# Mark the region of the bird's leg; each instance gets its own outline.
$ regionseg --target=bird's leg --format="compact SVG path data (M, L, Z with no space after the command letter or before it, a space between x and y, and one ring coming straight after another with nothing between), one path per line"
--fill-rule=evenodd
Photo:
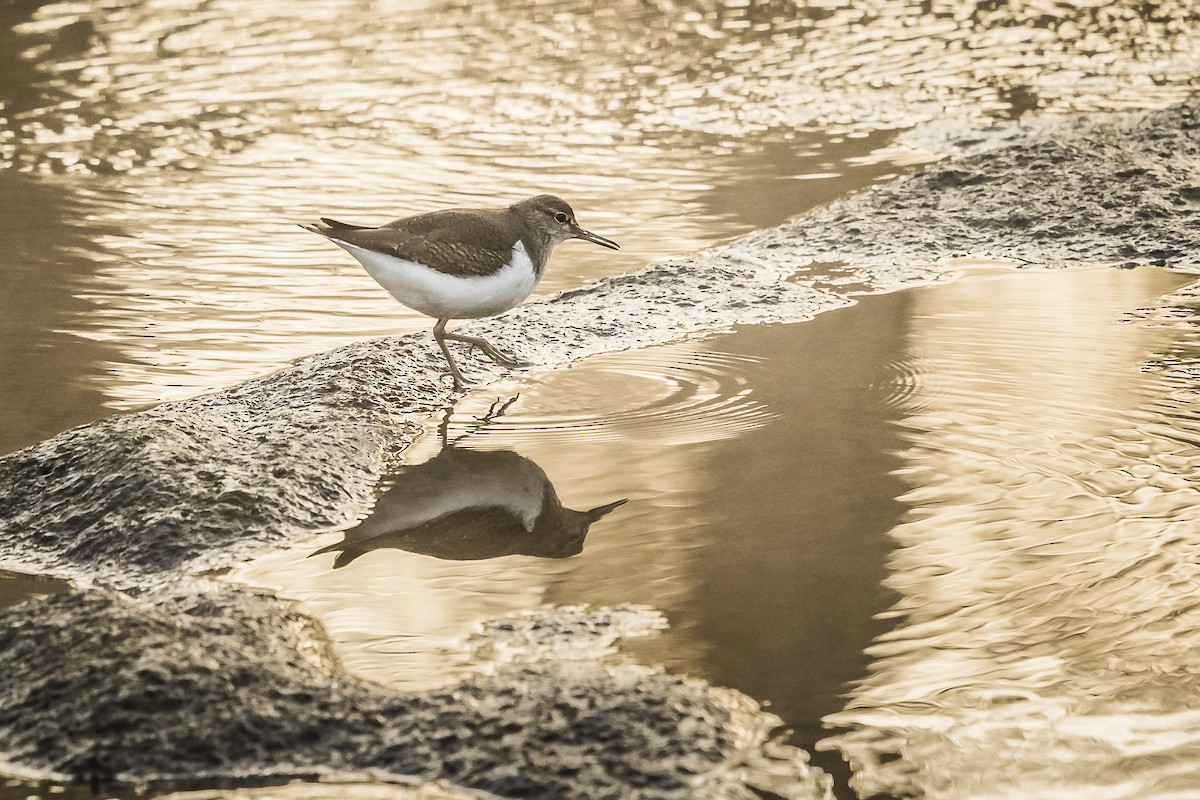
M445 326L449 319L439 319L433 329L434 336L450 368L456 391L462 391L465 387L465 383L459 370L445 341L446 338L455 338L445 332Z
M512 369L529 366L529 363L503 354L486 340L482 338L459 333L444 333L446 338L465 343L478 349L500 366Z
M484 427L502 416L519 398L519 392L506 401L502 402L499 398L490 405L488 411L481 417L477 417L474 419Z
M448 407L439 428L440 439L443 448L451 448L455 446L463 439L476 433L503 415L519 398L519 393L505 401L498 399L491 404L487 412L481 417L477 416L473 417L473 424L467 422L464 426L465 430L453 439L449 439L448 434L454 406Z
M442 420L438 427L439 439L443 449L448 448L453 445L449 440L448 434L454 408L453 403L446 407Z

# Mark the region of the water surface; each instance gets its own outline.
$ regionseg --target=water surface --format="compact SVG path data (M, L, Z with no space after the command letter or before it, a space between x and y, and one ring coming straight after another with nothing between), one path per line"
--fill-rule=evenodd
M570 368L490 386L464 399L451 415L446 437L461 451L501 457L500 471L477 467L503 505L528 509L522 498L504 500L498 473L521 472L517 487L550 484L559 508L588 509L628 498L560 550L501 544L481 553L488 532L462 524L369 548L335 570L331 554L311 556L344 536L333 531L251 564L235 576L297 598L326 625L352 672L400 688L428 687L485 670L494 659L462 645L477 622L546 605L640 603L666 612L668 629L624 644L620 655L741 690L779 714L838 781L838 796L994 797L997 786L1017 795L1153 797L1194 790L1189 716L1196 689L1191 666L1196 476L1200 471L1194 384L1196 296L1189 277L1160 269L977 273L953 284L876 296L798 325L750 327L733 334L587 360ZM400 475L441 458L436 419L407 454Z
M259 561L238 576L299 599L328 626L350 670L401 689L433 686L487 667L457 643L479 621L544 605L644 603L667 612L670 629L626 645L627 656L740 689L784 717L802 746L846 749L865 793L922 794L951 780L960 798L991 781L991 767L945 751L953 742L927 733L997 707L1072 715L1068 695L1125 691L1122 681L1139 683L1132 666L1109 665L1123 679L1110 685L1072 672L1047 685L1043 658L1058 663L1082 647L1114 657L1128 647L1142 670L1172 669L1149 634L1124 638L1145 621L1138 609L1169 597L1121 574L1132 569L1183 592L1156 559L1186 542L1199 455L1188 432L1198 418L1161 360L1194 357L1189 317L1149 311L1173 306L1168 294L1191 279L1168 271L1144 269L978 274L951 285L878 296L799 325L756 327L701 341L599 357L539 378L491 386L460 403L448 428L455 447L507 453L538 466L564 506L584 510L627 497L629 502L590 525L578 555L545 557L514 550L471 559L409 539L370 549L335 570L332 555L308 556L343 537L336 532ZM1069 764L1045 778L1047 789L1096 769L1087 748L1070 739L1039 742ZM1186 711L1190 688L1157 681L1158 725ZM1089 586L1108 574L1108 631L1098 626ZM427 437L405 455L412 466L441 456L433 423ZM917 786L904 756L909 738L930 750ZM851 796L837 754L824 752L817 763L841 775L843 796ZM495 400L520 394L500 416L480 422ZM1154 617L1173 620L1191 606L1163 607ZM829 741L830 727L849 731ZM1001 742L984 741L980 756Z
M625 646L626 656L737 688L774 708L852 796L844 751L863 795L1133 797L1195 793L1193 650L1195 436L1193 298L1160 299L1185 281L1176 274L1141 271L981 275L947 287L870 298L817 320L598 358L556 373L521 377L466 398L449 428L460 449L511 452L527 481L549 481L564 509L590 509L627 498L555 558L529 555L526 541L484 560L406 540L331 570L332 556L306 557L342 536L334 532L253 564L241 577L298 597L326 623L353 671L400 688L447 682L487 666L454 643L480 620L545 604L639 602L666 611L671 628ZM928 121L967 125L1025 115L1162 107L1196 89L1200 19L1189 3L687 2L362 2L256 3L111 0L99 3L5 3L0 14L0 452L8 452L102 415L224 387L350 339L424 330L430 321L396 306L348 257L293 224L323 213L369 223L439 206L501 203L544 190L568 196L585 225L622 242L620 254L574 244L559 251L539 294L562 290L772 225L935 158L894 146L896 132ZM0 576L0 604L47 586ZM405 459L414 468L438 453L435 425ZM495 398L520 396L498 419L476 424ZM4 800L32 791L0 787Z
M293 3L108 0L101 3L12 3L0 11L0 278L0 453L112 412L208 391L276 369L293 358L357 338L425 330L429 321L397 306L343 253L294 225L322 213L370 223L442 206L498 204L541 191L559 192L575 204L585 225L622 242L620 254L576 244L561 248L539 293L568 288L783 221L933 156L890 147L896 131L927 121L979 122L1037 111L1069 112L1163 106L1187 94L1198 76L1198 18L1187 4L971 4L865 0L851 4L715 1L595 4L564 0L512 3L316 1L297 14Z
M908 336L910 389L902 401L906 445L900 477L909 488L900 500L911 508L891 534L899 547L889 562L888 586L901 595L888 615L898 626L871 648L872 673L852 690L845 710L826 719L850 732L827 743L851 755L860 792L929 797L1181 797L1200 793L1200 748L1194 732L1198 690L1195 641L1200 455L1195 366L1199 357L1195 290L1156 299L1177 277L1144 272L1033 276L1024 286L1001 280L970 281L916 301L920 320ZM976 313L985 304L1000 312Z

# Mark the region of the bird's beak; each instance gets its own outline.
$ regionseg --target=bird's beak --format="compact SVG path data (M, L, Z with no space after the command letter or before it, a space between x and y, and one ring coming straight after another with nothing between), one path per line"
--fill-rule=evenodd
M628 501L628 497L620 500L598 507L583 512L588 524L589 525L600 519Z
M618 250L620 249L619 245L615 242L599 235L583 229L577 225L573 225L571 229L574 238L585 240L611 249Z

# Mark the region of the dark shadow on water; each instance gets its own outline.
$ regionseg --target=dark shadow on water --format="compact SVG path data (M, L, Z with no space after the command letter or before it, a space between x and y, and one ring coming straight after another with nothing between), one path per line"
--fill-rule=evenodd
M899 293L865 298L855 307L828 313L805 325L742 330L727 343L748 353L771 354L770 368L754 376L755 393L785 421L729 443L706 467L721 475L717 497L712 498L709 524L720 533L709 541L708 567L699 578L693 609L681 610L698 635L713 643L706 662L693 668L718 685L730 685L764 702L794 730L792 741L812 754L814 763L835 776L838 797L856 797L846 784L850 774L839 753L816 752L815 743L829 733L821 727L822 716L840 709L847 684L864 676L870 660L863 650L891 625L877 618L895 596L883 586L887 559L895 544L888 535L906 509L896 498L906 489L893 472L900 466L900 412L892 402L891 365L903 359L911 295Z
M706 487L661 514L606 528L601 542L575 562L572 572L550 586L545 600L554 604L644 602L666 611L672 627L656 637L626 641L624 648L650 663L736 689L764 703L795 732L792 741L812 753L814 764L835 776L838 798L851 798L848 769L838 753L816 752L815 743L829 734L820 719L842 708L848 685L864 677L870 660L863 651L892 624L877 618L895 599L883 584L894 543L887 533L898 524L906 507L896 499L907 488L895 474L902 445L895 365L904 361L911 293L863 297L856 306L829 312L804 325L752 327L705 342L712 349L745 357L743 377L754 398L777 415L772 423L730 439L665 446L677 463ZM613 494L664 491L656 486L639 487L615 468L602 489ZM629 441L630 461L654 444ZM646 574L639 583L624 578L633 562ZM503 430L484 431L480 441L504 442ZM544 451L531 441L522 451L541 460ZM669 488L671 477L654 475L650 480ZM547 443L544 456L551 460L555 444Z

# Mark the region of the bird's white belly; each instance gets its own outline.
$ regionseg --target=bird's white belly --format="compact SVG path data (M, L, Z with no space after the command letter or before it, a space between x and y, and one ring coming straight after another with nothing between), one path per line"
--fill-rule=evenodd
M444 483L433 485L420 481L398 484L395 491L384 494L370 516L355 530L355 538L359 540L388 532L407 530L457 512L472 509L501 508L507 510L519 520L526 532L532 532L542 508L545 491L544 482L529 469L503 470L488 469L468 473Z
M356 258L370 276L402 304L429 316L440 319L462 319L484 317L501 313L523 301L532 291L539 279L521 241L514 246L510 263L493 275L460 277L443 273L414 262L375 252L333 239L340 246Z

